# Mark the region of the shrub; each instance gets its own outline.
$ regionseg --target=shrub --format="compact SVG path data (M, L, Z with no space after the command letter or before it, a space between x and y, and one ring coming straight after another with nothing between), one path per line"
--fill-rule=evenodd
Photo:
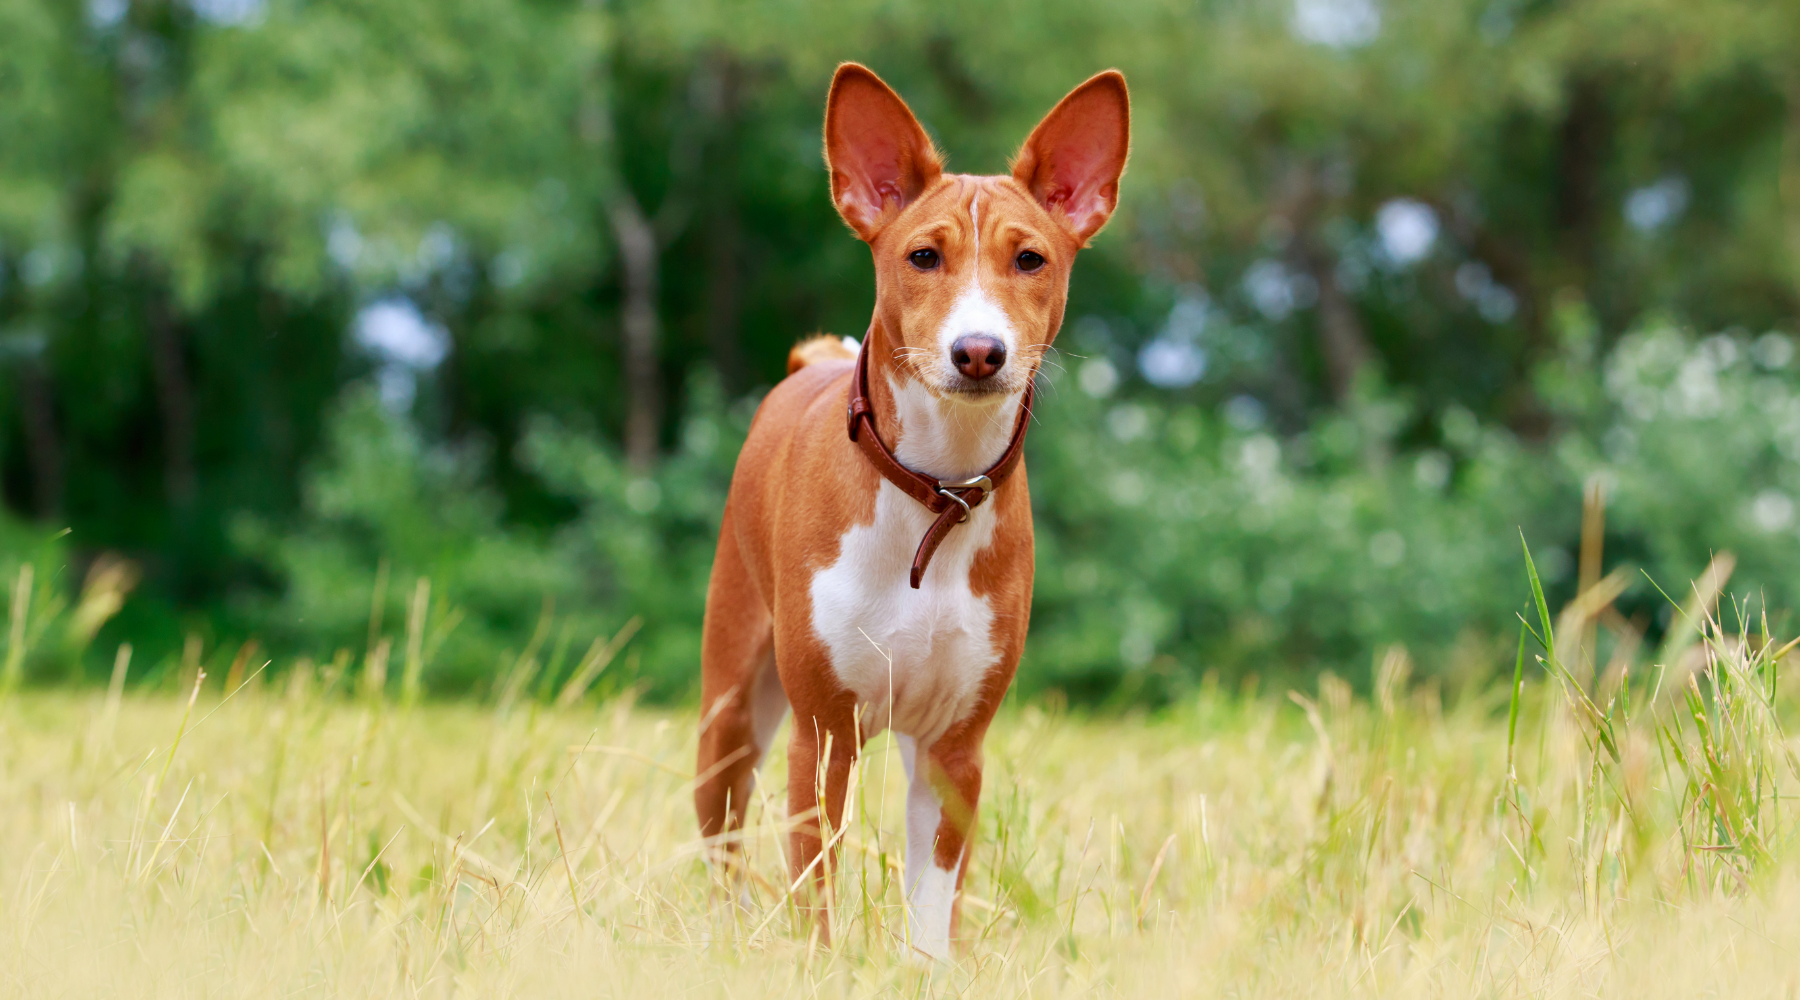
M1163 701L1214 672L1226 679L1332 671L1363 678L1376 651L1403 642L1426 671L1489 670L1516 620L1521 528L1539 545L1540 568L1555 600L1570 597L1584 485L1598 482L1610 498L1606 535L1609 566L1630 561L1659 582L1697 578L1717 549L1739 553L1735 594L1800 605L1800 392L1788 370L1794 350L1781 334L1696 336L1652 320L1597 361L1575 340L1538 377L1560 429L1548 443L1529 444L1456 408L1421 421L1398 396L1370 386L1352 406L1297 435L1279 436L1240 401L1218 410L1145 390L1133 396L1081 390L1117 382L1051 372L1028 448L1039 551L1033 626L1019 685L1027 694L1059 689L1075 700ZM641 685L654 698L684 697L696 686L706 583L732 466L755 407L751 399L730 407L710 380L695 384L677 448L652 472L635 473L600 435L539 417L521 443L522 464L580 513L554 534L510 526L480 478L480 453L429 445L365 389L348 394L330 419L330 454L308 480L304 525L289 535L247 519L238 526L240 542L276 567L286 589L258 606L258 619L277 642L325 655L335 648L369 653L386 634L397 650L417 579L430 578L440 646L425 678L438 691L469 690L524 669L545 694L572 671L580 649L640 616L644 627L604 683ZM1619 606L1654 638L1665 603L1640 576ZM1431 446L1401 449L1398 429L1424 422Z

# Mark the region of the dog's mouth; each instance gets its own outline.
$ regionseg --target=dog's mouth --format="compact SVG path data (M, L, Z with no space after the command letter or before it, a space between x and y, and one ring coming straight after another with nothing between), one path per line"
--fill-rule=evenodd
M1016 392L1011 379L990 378L981 380L973 380L956 374L949 377L942 388L946 395L973 400L983 400L998 399Z
M942 396L974 404L984 404L1019 394L1030 384L1035 375L1035 365L1014 367L1009 365L1008 370L983 379L971 379L952 369L935 380L939 392Z
M905 369L911 369L912 376L918 383L939 397L974 405L986 405L1023 392L1035 376L1038 365L1033 361L1023 363L1018 359L1010 359L1001 370L982 378L972 378L959 371L955 365L936 361L923 351L896 352L895 360Z

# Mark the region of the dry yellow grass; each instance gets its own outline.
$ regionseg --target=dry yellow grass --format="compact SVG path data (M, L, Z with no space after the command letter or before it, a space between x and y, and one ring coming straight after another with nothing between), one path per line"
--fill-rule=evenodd
M1404 693L1393 671L1370 702L1329 678L1302 699L1207 694L1156 717L1082 718L1029 707L1008 709L989 740L987 790L966 918L967 954L953 969L908 961L896 880L903 835L901 767L884 736L864 759L842 860L835 947L817 947L782 902L778 804L757 804L750 906L730 906L701 865L690 813L692 713L613 704L565 710L391 704L322 697L302 674L220 700L202 694L182 732L187 699L26 693L0 708L0 980L8 994L57 997L240 996L983 996L1793 996L1800 987L1800 873L1784 860L1787 800L1771 800L1759 821L1772 849L1758 858L1695 840L1709 808L1655 740L1651 712L1620 731L1620 761L1592 754L1578 719L1548 685L1529 685L1519 726L1519 783L1508 781L1506 691L1444 706L1428 686ZM1795 779L1785 764L1766 775L1792 795Z

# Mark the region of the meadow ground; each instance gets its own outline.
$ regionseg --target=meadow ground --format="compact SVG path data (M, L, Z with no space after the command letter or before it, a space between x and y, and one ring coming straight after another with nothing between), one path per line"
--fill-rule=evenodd
M70 997L227 996L721 997L808 996L1793 996L1800 987L1800 865L1793 864L1794 757L1775 710L1794 701L1759 638L1715 637L1687 675L1594 706L1529 665L1515 724L1507 687L1455 697L1406 681L1402 658L1385 661L1367 699L1329 676L1308 692L1205 692L1154 716L1090 717L1027 705L1007 708L989 740L986 792L965 917L966 955L952 968L910 962L900 904L902 770L886 736L863 758L844 830L834 947L818 946L784 900L778 794L755 804L748 907L730 905L701 862L690 809L694 712L637 707L625 699L559 711L529 704L396 706L298 671L221 698L74 693L15 694L0 711L0 983L9 995ZM764 788L781 788L785 762L775 753Z

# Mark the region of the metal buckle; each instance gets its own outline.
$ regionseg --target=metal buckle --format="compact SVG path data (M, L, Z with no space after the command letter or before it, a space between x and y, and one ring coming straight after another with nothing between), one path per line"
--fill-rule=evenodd
M981 490L981 499L993 491L993 483L987 475L980 475L967 480L957 481L939 481L937 493L957 503L963 510L963 515L957 523L965 522L972 513L972 505L951 490L976 489ZM982 501L978 498L977 503Z

